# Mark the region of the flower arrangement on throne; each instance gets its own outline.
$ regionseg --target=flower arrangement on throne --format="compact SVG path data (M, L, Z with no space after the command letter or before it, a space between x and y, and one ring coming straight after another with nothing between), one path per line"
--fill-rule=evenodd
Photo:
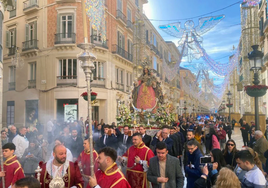
M175 115L173 104L171 103L167 103L165 104L164 104L160 107L158 108L156 113L155 116L155 121L159 124L165 125L169 125L173 122L174 122L176 118L176 113Z
M133 104L136 109L142 109L144 110L153 109L153 113L155 113L157 108L156 104L157 102L161 104L163 103L163 95L162 91L161 84L153 74L153 70L151 70L148 62L143 62L142 64L143 68L143 72L142 73L134 83L134 89L132 90L132 94Z

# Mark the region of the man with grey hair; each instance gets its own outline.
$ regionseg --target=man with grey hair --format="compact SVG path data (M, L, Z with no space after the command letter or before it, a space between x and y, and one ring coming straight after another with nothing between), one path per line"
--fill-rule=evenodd
M12 143L13 138L17 135L17 130L15 126L14 125L10 125L9 127L8 136L9 139L8 140L9 143Z
M255 134L254 136L256 140L256 143L254 147L253 148L254 151L258 153L260 161L265 165L266 161L266 158L264 156L265 151L267 151L268 149L268 142L264 137L262 131L258 130L254 132L256 133Z

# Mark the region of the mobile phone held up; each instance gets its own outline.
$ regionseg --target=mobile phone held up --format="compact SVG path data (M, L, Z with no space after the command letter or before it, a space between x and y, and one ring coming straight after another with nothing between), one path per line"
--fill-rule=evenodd
M200 164L212 163L211 162L211 156L203 156L205 157L200 157Z

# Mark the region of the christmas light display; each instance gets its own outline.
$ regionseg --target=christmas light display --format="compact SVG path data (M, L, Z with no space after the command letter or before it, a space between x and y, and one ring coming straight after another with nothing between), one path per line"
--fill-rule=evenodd
M178 43L178 48L183 57L187 57L189 63L191 63L193 59L198 59L202 58L203 64L199 66L191 65L191 68L196 67L196 80L192 83L187 83L183 77L181 77L182 85L183 89L187 94L200 101L203 106L207 106L209 108L217 108L219 107L226 87L229 81L229 77L232 71L238 66L239 62L238 58L240 53L240 49L238 47L235 52L228 62L224 63L216 62L208 55L206 51L202 46L203 40L201 36L213 28L217 24L226 16L222 15L218 16L213 16L199 19L199 25L195 27L194 23L191 19L184 23L184 28L181 28L181 23L175 23L164 25L159 26L159 28L168 34L175 37L180 39ZM177 73L174 67L170 67L169 65L164 62L163 69L167 76L169 80L175 78L172 75ZM212 80L209 77L209 71L211 71L215 74L219 76L224 78L221 84L214 84ZM203 86L195 87L201 82ZM250 5L254 2L248 2ZM176 65L181 64L178 61Z
M91 26L94 30L96 30L100 31L102 37L101 38L104 42L106 39L106 33L105 16L105 9L104 0L86 0L85 4L86 8L86 13L89 18Z

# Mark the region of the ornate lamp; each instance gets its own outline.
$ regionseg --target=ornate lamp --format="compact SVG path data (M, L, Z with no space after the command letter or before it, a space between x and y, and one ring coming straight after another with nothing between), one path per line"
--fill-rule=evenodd
M266 94L267 87L265 85L262 89L260 86L259 90L257 86L258 86L260 82L258 73L261 69L263 65L263 56L264 56L263 52L259 51L258 49L258 45L253 45L252 47L253 49L254 50L249 53L248 52L248 57L251 69L250 67L250 69L254 74L253 78L253 82L254 86L246 86L245 88L248 95L255 98L255 116L256 130L258 130L260 129L259 120L259 115L258 98Z
M231 117L230 108L234 105L232 104L231 104L230 100L231 102L232 93L230 91L230 89L227 94L228 104L225 105L229 108L229 118L228 119L230 123L231 119Z

